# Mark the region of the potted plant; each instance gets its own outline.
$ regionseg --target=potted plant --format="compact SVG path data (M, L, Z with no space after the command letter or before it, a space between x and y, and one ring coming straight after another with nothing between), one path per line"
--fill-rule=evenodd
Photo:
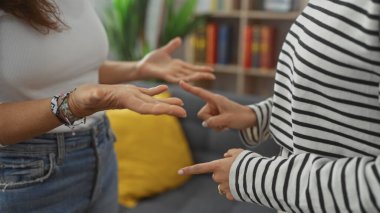
M121 60L138 60L152 49L148 44L144 29L145 28L147 13L147 8L150 1L148 0L113 0L107 11L104 19L106 30L108 35L111 48L116 55ZM174 37L184 37L190 33L197 25L198 23L202 22L203 18L195 15L195 11L197 4L197 0L184 0L180 1L172 0L164 0L164 9L162 12L162 27L159 34L158 42L158 46L161 46L165 44Z

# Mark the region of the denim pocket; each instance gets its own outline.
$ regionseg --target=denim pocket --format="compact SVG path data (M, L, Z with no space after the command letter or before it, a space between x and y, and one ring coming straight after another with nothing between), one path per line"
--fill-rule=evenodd
M4 155L0 156L0 189L5 190L18 189L42 182L51 176L54 166L54 154L50 154L45 157L39 156L28 156L8 155Z

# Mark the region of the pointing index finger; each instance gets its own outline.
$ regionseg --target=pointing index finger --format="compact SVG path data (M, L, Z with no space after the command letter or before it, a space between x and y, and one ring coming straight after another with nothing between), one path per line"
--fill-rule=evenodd
M180 169L178 172L179 175L191 175L198 174L213 173L213 172L215 168L215 164L216 166L217 161L213 161L209 162L197 164Z
M183 81L180 81L179 83L182 88L188 92L199 97L205 101L210 102L215 102L215 95L212 93L206 90L199 87L193 86Z

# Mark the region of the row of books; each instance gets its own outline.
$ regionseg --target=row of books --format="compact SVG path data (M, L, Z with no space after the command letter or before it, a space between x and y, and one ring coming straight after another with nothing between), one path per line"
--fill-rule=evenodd
M225 23L219 24L211 22L203 26L196 29L194 33L193 38L194 59L195 63L204 63L212 65L215 64L223 64L223 65L236 63L237 59L237 52L238 46L237 31L234 25Z
M294 10L296 5L294 0L263 0L261 1L254 1L254 8L257 10L263 10L279 12L288 12L292 10Z
M212 65L217 64L224 65L233 64L237 64L238 48L238 33L234 26L235 25L223 24L225 23L219 24L211 22L204 26L197 28L193 35L193 40L194 62L203 64L204 63ZM273 26L263 25L250 25L245 27L243 61L245 69L253 68L268 69L272 69L275 67L276 59L276 54L275 50L276 44L276 31Z
M241 0L201 0L199 1L198 2L198 13L206 13L212 11L227 11L225 12L236 10L240 10L241 8ZM295 1L293 0L252 0L250 3L250 8L256 10L264 10L280 12L288 12L295 9Z
M245 30L244 53L244 68L251 68L272 69L275 67L276 59L275 49L276 45L276 31L273 26L263 25L254 25L250 26L246 26Z
M237 10L239 9L241 4L241 0L202 0L198 1L198 13L206 13L212 11L230 11Z

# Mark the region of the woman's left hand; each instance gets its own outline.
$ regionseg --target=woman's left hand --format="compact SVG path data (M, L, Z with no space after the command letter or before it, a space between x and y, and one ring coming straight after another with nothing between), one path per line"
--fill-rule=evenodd
M214 181L219 184L218 189L221 193L225 195L228 200L234 200L233 196L230 190L229 183L229 177L230 169L234 161L239 154L245 150L241 149L230 149L224 154L224 158L216 160L209 162L197 164L180 169L178 172L179 175L190 175L199 174L212 173L212 177Z
M164 46L149 53L140 61L137 64L138 75L143 79L149 79L154 78L164 80L171 83L176 83L182 80L186 81L207 80L214 80L215 78L212 68L207 66L197 66L183 61L179 59L172 59L171 54L182 44L181 39L177 37Z

